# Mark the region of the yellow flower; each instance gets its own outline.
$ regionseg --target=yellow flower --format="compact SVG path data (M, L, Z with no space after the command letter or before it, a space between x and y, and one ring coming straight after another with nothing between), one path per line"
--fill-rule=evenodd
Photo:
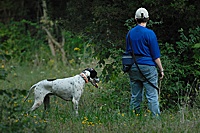
M4 69L5 66L3 65L0 67Z
M124 113L120 114L123 116L121 117L124 117Z
M88 125L93 125L93 122L89 122Z
M80 48L75 47L74 50L75 51L80 51Z
M85 121L87 121L89 119L86 117L84 117Z
M48 61L48 63L51 67L52 66L55 64L55 60L51 59Z
M82 121L82 124L86 124L86 121Z
M87 117L84 117L84 121L83 119L82 124L86 124L88 119Z
M28 100L29 103L33 102L31 101L33 100Z
M14 107L16 107L18 105L15 101L14 103Z
M73 59L72 59L68 61L70 62L68 63L72 64L76 61Z

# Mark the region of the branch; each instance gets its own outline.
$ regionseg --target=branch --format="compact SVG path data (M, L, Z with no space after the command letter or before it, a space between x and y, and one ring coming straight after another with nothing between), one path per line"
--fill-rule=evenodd
M63 31L62 33L62 45L61 43L62 47L63 47L65 43L65 39Z
M43 26L43 30L44 29L51 40L58 48L62 48L62 47L59 42L57 42L53 36L51 34L47 28Z

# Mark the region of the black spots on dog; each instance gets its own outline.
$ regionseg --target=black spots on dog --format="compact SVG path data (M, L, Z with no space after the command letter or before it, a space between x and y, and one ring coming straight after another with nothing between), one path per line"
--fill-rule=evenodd
M77 85L74 85L74 88L79 88L77 86ZM77 90L78 90L79 89L77 89Z
M71 90L73 89L69 86L68 89Z
M71 85L74 85L74 82L70 82Z
M75 91L72 91L72 95L76 94L75 93Z
M57 79L55 78L51 79L47 79L47 81L53 81Z
M35 97L35 100L38 100L39 98L39 96Z

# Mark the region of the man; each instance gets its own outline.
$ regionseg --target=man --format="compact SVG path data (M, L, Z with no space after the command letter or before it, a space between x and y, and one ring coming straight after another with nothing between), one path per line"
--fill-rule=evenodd
M146 97L148 101L148 105L149 109L153 115L154 116L159 116L160 114L159 104L158 97L158 92L154 86L158 86L158 73L156 67L157 66L158 66L160 75L161 75L160 79L162 79L164 75L164 70L161 63L160 56L160 52L159 47L155 33L151 30L147 28L146 27L148 19L149 21L149 16L148 11L144 8L140 8L136 11L135 15L135 19L138 25L131 29L127 35L126 39L127 45L126 43L126 51L132 51L130 45L131 44L134 51L134 54L137 60L138 65L140 69L143 74L153 85L152 85L144 79L135 64L133 64L131 68L128 73L129 73L131 89L131 94L132 94L131 98L130 107L131 109L135 110L135 113L140 114L141 112L140 108L143 97L143 88L147 89L145 91Z

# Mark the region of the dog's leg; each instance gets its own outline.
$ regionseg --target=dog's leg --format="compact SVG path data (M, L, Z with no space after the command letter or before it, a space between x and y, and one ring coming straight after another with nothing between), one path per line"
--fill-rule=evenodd
M50 96L48 95L46 95L44 99L44 110L50 109Z
M44 101L35 101L33 105L30 110L31 111L33 111L37 109L43 102Z
M46 95L39 92L41 91L35 90L35 91L35 100L33 105L30 110L30 111L34 111L35 110L43 103L44 99L44 98Z
M73 97L72 101L74 105L74 109L77 116L78 116L78 101L74 99L76 98Z

